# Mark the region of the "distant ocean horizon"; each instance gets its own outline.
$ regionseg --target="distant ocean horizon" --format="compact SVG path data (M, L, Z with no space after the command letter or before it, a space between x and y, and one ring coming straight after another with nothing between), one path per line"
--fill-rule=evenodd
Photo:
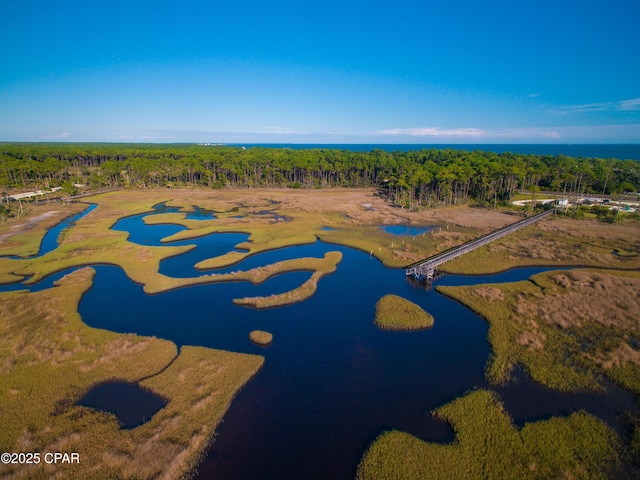
M630 159L640 161L640 143L636 144L298 144L276 143L235 143L224 145L251 147L305 149L333 149L366 152L376 149L381 149L388 152L399 151L405 152L413 150L432 149L448 149L472 151L476 150L489 152L502 153L508 152L521 154L548 155L554 156L561 154L572 157L599 158L614 158L622 160Z

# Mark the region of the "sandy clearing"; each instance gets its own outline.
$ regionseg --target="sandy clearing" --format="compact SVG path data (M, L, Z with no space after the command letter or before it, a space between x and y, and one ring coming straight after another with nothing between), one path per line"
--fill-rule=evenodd
M34 217L30 217L24 218L24 221L10 225L7 232L0 234L0 241L6 240L14 236L28 231L34 228L41 223L52 217L56 216L61 212L57 210L45 212Z

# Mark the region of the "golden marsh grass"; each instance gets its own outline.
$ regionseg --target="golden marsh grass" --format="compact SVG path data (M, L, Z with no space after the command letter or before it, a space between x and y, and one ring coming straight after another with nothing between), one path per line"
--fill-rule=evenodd
M56 287L34 293L25 291L0 293L0 328L3 340L0 346L0 369L3 379L0 389L0 450L5 451L23 451L42 452L63 450L80 454L81 464L65 465L65 478L178 478L191 470L202 454L235 393L262 365L262 357L184 346L179 355L173 343L155 338L118 334L85 326L76 311L81 296L91 285L94 271L88 268L73 272L59 281ZM168 399L168 404L148 422L131 430L121 430L113 415L74 405L81 395L95 384L114 379L132 382L163 370L161 374L142 380L141 385ZM60 474L60 466L43 464L37 465L0 465L0 475L4 478L49 478Z
M640 222L631 220L625 221L618 224L611 224L585 219L574 219L552 216L507 236L481 248L444 264L440 270L456 274L490 274L521 266L542 266L557 265L586 267L584 266L631 270L640 268Z
M91 285L91 270L85 268L62 280L58 287L37 293L15 292L0 295L0 368L4 380L0 383L1 445L5 451L64 449L81 452L83 463L64 472L71 478L177 478L187 473L198 461L235 392L259 369L263 358L193 347L183 347L178 358L172 342L91 329L82 323L76 311L80 295ZM191 248L171 246L149 247L127 242L127 233L110 230L120 217L150 212L153 205L165 201L184 208L193 205L216 212L216 220L188 220L183 212L145 217L145 223L176 223L189 229L169 239L192 238L215 232L245 232L251 237L238 247L247 249L207 260L198 266L209 268L235 264L249 255L277 248L322 240L355 248L374 255L386 265L400 267L519 219L505 212L460 207L412 212L389 206L374 190L312 190L123 190L86 199L100 206L66 232L58 249L38 259L0 259L0 282L9 283L30 274L34 282L53 272L94 263L118 265L149 294L195 284L234 280L258 283L284 271L312 271L309 280L290 293L235 300L258 309L298 302L314 294L319 278L335 270L341 254L332 251L322 259L295 259L245 271L174 280L157 272L161 260ZM604 375L633 390L640 391L637 353L632 342L639 337L631 318L638 309L631 291L638 286L636 276L597 272L607 278L596 279L591 271L586 277L538 275L528 282L498 286L460 287L443 291L487 317L493 354L487 370L490 380L504 382L515 363L522 363L534 379L554 387L567 389L596 388L597 375ZM487 415L497 426L492 432L443 407L441 415L457 426L457 443L451 446L429 445L405 434L389 434L396 447L385 446L379 456L372 447L358 474L362 478L398 478L387 472L396 468L413 468L417 479L432 465L449 468L455 461L468 472L491 471L499 475L521 474L523 466L537 478L583 476L596 479L611 463L609 431L593 418L582 414L529 425L519 430L499 415L501 408L495 400L474 399L471 405L459 403L470 411ZM446 265L447 270L477 273L531 264L592 265L631 269L640 267L639 222L627 222L617 225L557 218L537 224ZM114 416L74 405L74 401L95 383L115 379L131 381L151 375L170 364L167 369L141 383L170 402L147 423L130 431L120 430ZM51 221L27 225L28 217L10 225L14 244L0 241L0 254L33 255ZM523 463L521 450L504 450L516 459L512 462L499 457L495 448L489 452L496 468L483 463L481 441L488 436L506 449L523 442L529 459ZM379 224L440 225L434 233L399 238L381 231ZM31 469L2 468L0 475L10 478L47 478L57 473L47 466ZM602 320L580 316L576 305L592 308ZM258 214L265 209L286 217L288 222ZM623 315L611 319L603 314L614 310ZM552 448L534 443L539 436ZM612 292L625 292L617 303ZM572 316L561 316L562 304ZM579 350L581 344L592 344L592 349ZM588 302L602 302L602 310ZM407 453L416 461L402 461Z
M232 301L236 304L260 309L277 307L296 303L308 299L316 292L318 281L324 276L334 272L342 258L342 252L327 252L314 269L313 273L309 279L297 288L288 292L261 297L245 297L241 299L235 299ZM304 265L300 265L299 269L304 269Z
M419 330L432 327L434 323L433 317L419 306L412 302L396 295L390 295L383 296L377 303L376 307L375 324L380 328L384 330Z
M603 375L635 392L640 394L640 355L633 343L640 331L640 321L637 313L640 308L640 273L598 270L547 271L534 276L529 281L471 287L437 287L439 291L464 304L489 321L489 339L492 349L492 356L487 372L490 380L500 382L507 380L514 364L523 364L533 379L553 388L566 390L593 389L598 388L597 377Z
M451 423L457 439L451 444L428 443L404 432L388 431L379 436L361 460L357 473L357 480L370 480L479 479L513 479L520 478L535 479L566 478L608 479L617 472L620 464L619 443L614 432L598 419L583 412L527 424L520 428L515 428L496 395L484 390L479 390L468 394L435 411L434 415Z
M258 330L254 330L249 333L249 337L252 342L256 344L264 347L268 346L272 343L273 337L271 333L263 331Z
M28 205L29 215L21 218L12 218L0 223L0 255L11 255L23 257L31 256L38 253L42 240L47 230L69 217L74 215L85 209L88 205L80 203L62 203L56 202L49 205Z

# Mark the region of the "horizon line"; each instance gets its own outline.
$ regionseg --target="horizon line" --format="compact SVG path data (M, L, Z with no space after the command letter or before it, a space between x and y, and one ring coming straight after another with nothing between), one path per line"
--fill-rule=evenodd
M349 142L345 143L325 142L242 142L188 141L114 141L102 140L90 141L40 140L35 141L31 140L0 140L0 144L102 144L125 145L137 144L142 145L190 145L213 146L269 145L414 145L418 146L445 145L485 145L489 146L496 145L534 145L557 146L569 146L578 145L582 146L593 145L636 145L640 146L640 141L636 142L598 142L594 143L572 142L491 142L487 143L479 142L464 142L460 143L442 142L417 143L413 142Z

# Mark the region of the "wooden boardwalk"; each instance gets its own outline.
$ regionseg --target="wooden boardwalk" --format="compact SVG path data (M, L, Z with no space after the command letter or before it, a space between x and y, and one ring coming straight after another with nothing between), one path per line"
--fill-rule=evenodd
M529 217L509 225L483 236L435 255L419 262L409 265L405 267L407 276L412 276L419 280L432 280L436 272L436 268L446 262L465 254L511 233L527 226L539 220L555 213L555 208L542 213Z

